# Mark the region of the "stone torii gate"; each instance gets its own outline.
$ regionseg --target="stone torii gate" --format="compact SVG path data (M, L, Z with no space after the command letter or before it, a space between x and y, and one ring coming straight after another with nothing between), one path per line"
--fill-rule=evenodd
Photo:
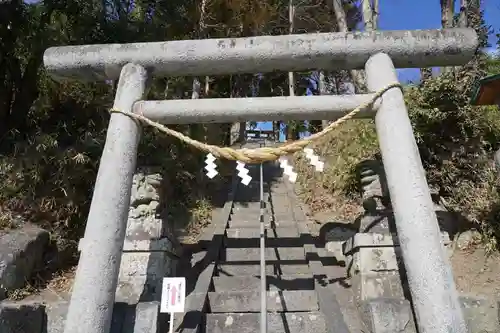
M446 29L439 30L358 32L354 33L330 33L224 39L189 40L164 42L55 47L47 50L44 56L45 67L55 78L93 81L109 79L119 79L113 108L128 112L139 112L149 119L166 124L217 122L267 121L301 119L337 119L347 112L373 97L373 93L339 96L316 96L150 101L143 100L150 76L194 76L316 69L365 69L368 89L375 92L397 81L395 68L446 66L462 65L472 58L478 46L478 38L473 29ZM399 89L391 89L369 110L365 110L357 116L374 117L400 243L418 326L420 333L466 333L467 329L460 307L451 269L442 244L436 216L402 93ZM128 213L132 178L135 169L140 127L137 122L124 114L112 113L97 177L64 333L109 333Z

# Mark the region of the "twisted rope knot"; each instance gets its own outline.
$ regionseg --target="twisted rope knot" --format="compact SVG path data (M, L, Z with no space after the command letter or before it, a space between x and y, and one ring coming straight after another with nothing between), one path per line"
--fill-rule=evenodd
M230 147L221 147L204 143L193 139L179 132L153 121L142 115L116 109L111 109L109 113L120 113L147 124L157 129L161 132L174 137L194 147L207 153L211 153L216 157L246 163L259 163L267 161L275 161L281 157L295 153L302 150L313 142L323 138L343 123L352 118L358 113L367 108L371 107L384 93L393 88L402 88L401 83L393 83L375 93L373 97L350 112L337 120L319 132L302 139L286 143L280 146L272 147L263 147L252 149L243 148L241 149L234 149Z

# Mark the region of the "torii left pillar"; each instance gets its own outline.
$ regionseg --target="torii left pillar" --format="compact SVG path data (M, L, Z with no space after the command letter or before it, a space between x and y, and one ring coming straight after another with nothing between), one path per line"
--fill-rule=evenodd
M114 303L128 214L133 176L136 166L137 152L140 136L140 126L137 121L123 114L111 113L106 140L99 168L84 237L80 243L80 257L65 325L64 333L101 333L110 331ZM143 99L148 81L148 72L143 66L128 64L122 68L118 84L113 108L131 113L134 102Z

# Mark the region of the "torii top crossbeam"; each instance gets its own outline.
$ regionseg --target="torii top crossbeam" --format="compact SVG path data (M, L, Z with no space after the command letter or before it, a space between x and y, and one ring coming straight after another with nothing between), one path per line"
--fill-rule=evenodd
M107 79L117 79L123 66L130 62L140 65L151 70L154 76L188 76L267 72L278 70L285 71L298 71L310 69L362 69L370 56L379 52L387 53L393 61L396 68L409 68L462 65L474 56L478 43L478 38L474 29L458 29L399 31L384 31L337 33L300 34L276 36L260 36L256 37L174 41L142 43L92 45L53 47L45 51L44 64L49 73L58 78L70 78L91 81Z

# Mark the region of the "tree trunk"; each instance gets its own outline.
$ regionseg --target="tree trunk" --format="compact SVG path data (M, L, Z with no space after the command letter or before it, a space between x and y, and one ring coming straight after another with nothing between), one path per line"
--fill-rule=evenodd
M320 71L319 74L318 85L319 95L327 95L324 71ZM329 121L327 120L322 120L321 123L321 128L323 129L325 128L329 125Z
M46 28L50 23L51 17L55 9L50 4L40 18L40 22L36 30L40 34L34 37L32 45L32 51L21 77L15 78L19 83L15 83L15 96L12 104L11 115L8 122L8 127L18 129L22 134L27 124L27 117L31 107L39 95L38 83L39 75L39 71L43 61L43 54L47 45L47 41L44 35Z
M455 0L440 0L441 10L441 19L442 27L443 29L448 28L452 28L453 26L454 8ZM444 72L448 72L449 73L454 71L454 67L442 67L442 71Z
M441 10L441 18L442 28L451 28L453 27L454 7L455 1L453 0L440 0Z
M458 27L462 28L466 28L468 26L467 21L467 0L460 0L460 12L458 22Z
M273 122L273 131L275 136L275 140L278 141L279 141L280 137L281 127L281 121L277 121Z
M377 30L378 29L379 11L379 0L373 0L372 17L373 26L373 30Z
M286 141L293 141L294 139L294 134L292 129L290 125L288 124L287 123L286 130Z
M194 99L198 99L200 98L201 84L198 78L196 76L193 80L192 89L192 94L191 98Z
M343 0L333 0L333 6L337 22L338 30L340 32L348 32L348 28L346 16L342 1ZM364 92L365 90L365 83L364 76L362 71L354 70L350 70L351 77L357 93Z
M432 68L420 68L420 82L423 83L432 77Z
M309 121L309 132L313 134L321 131L323 126L323 121L319 120L313 120Z
M373 31L375 26L373 20L373 14L374 12L370 3L370 0L362 0L362 10L364 23L364 27L365 31Z
M293 5L293 0L290 0L289 5L289 34L293 34L294 26L294 20L295 8ZM289 96L293 96L295 95L294 82L294 73L289 71L288 76L289 92Z
M289 0L289 34L293 34L294 28L294 20L295 8L293 4L293 0ZM295 96L295 88L294 75L293 71L288 73L288 78L289 96ZM295 139L294 138L294 130L290 124L289 122L286 127L286 139L287 141Z

